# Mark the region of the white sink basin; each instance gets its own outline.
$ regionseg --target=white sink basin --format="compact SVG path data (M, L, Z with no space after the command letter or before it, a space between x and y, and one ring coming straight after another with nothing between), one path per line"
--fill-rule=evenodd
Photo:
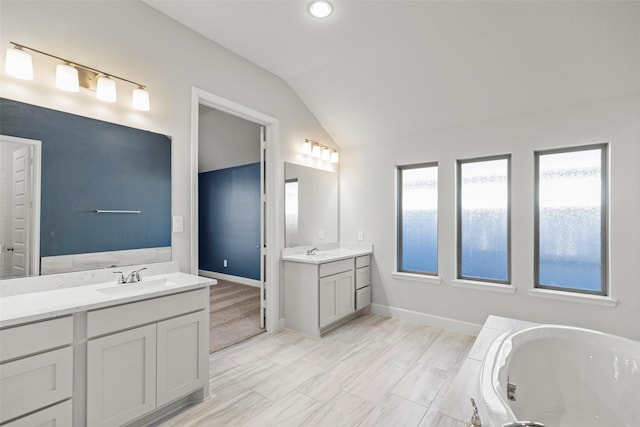
M178 285L174 282L166 279L158 279L156 280L152 280L133 283L120 284L97 289L97 291L110 296L119 295L123 296L137 294L145 292L159 291Z

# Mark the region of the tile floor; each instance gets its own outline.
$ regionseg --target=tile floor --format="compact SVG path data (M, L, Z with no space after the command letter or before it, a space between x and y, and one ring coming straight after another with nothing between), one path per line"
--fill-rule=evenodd
M264 334L210 356L210 399L186 409L161 423L162 427L179 426L399 426L441 427L465 425L460 421L439 413L439 407L473 344L475 337L367 313L325 334L320 341L286 330L270 335Z

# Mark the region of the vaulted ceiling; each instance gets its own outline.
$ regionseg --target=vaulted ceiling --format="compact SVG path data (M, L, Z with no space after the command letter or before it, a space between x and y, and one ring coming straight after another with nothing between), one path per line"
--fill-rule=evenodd
M640 2L496 1L333 1L334 13L324 21L308 16L306 1L229 1L145 0L152 7L285 80L297 93L333 138L341 145L365 143L372 136L389 139L445 127L461 126L509 116L576 105L616 97L640 94Z

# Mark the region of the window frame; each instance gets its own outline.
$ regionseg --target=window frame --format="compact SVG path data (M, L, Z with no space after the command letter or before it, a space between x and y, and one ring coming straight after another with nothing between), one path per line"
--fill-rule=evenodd
M498 284L502 285L511 286L512 276L512 266L511 219L512 185L511 162L512 154L504 154L461 159L456 159L456 278L459 280L466 280ZM462 274L462 180L462 165L466 163L475 163L495 160L507 160L507 280L501 280L471 276L466 276Z
M534 289L540 289L601 296L609 296L608 265L608 257L609 247L608 236L609 198L608 193L609 177L608 158L609 142L534 151ZM601 266L600 291L594 291L556 286L542 285L540 281L540 211L539 196L540 186L539 177L540 157L544 155L587 151L601 149L600 161L601 165L600 177L601 193L601 202L600 211L601 215L600 234L600 260Z
M403 273L416 274L431 277L437 277L439 268L439 205L436 211L438 217L436 221L436 272L427 272L423 271L402 269L403 251L403 217L402 213L403 195L403 171L414 169L429 168L433 167L437 168L438 184L437 182L438 202L440 197L439 190L439 166L437 161L406 165L400 165L396 166L397 183L396 214L397 219L396 223L396 242L397 246L396 255L396 272Z

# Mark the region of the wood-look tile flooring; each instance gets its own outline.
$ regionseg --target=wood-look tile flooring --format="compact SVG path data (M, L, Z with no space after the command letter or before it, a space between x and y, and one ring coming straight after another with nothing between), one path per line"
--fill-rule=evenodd
M288 330L269 335L263 334L210 356L210 399L187 408L160 424L164 427L179 426L411 426L428 427L442 422L438 408L474 341L474 337L418 324L367 313L325 334L319 341Z

